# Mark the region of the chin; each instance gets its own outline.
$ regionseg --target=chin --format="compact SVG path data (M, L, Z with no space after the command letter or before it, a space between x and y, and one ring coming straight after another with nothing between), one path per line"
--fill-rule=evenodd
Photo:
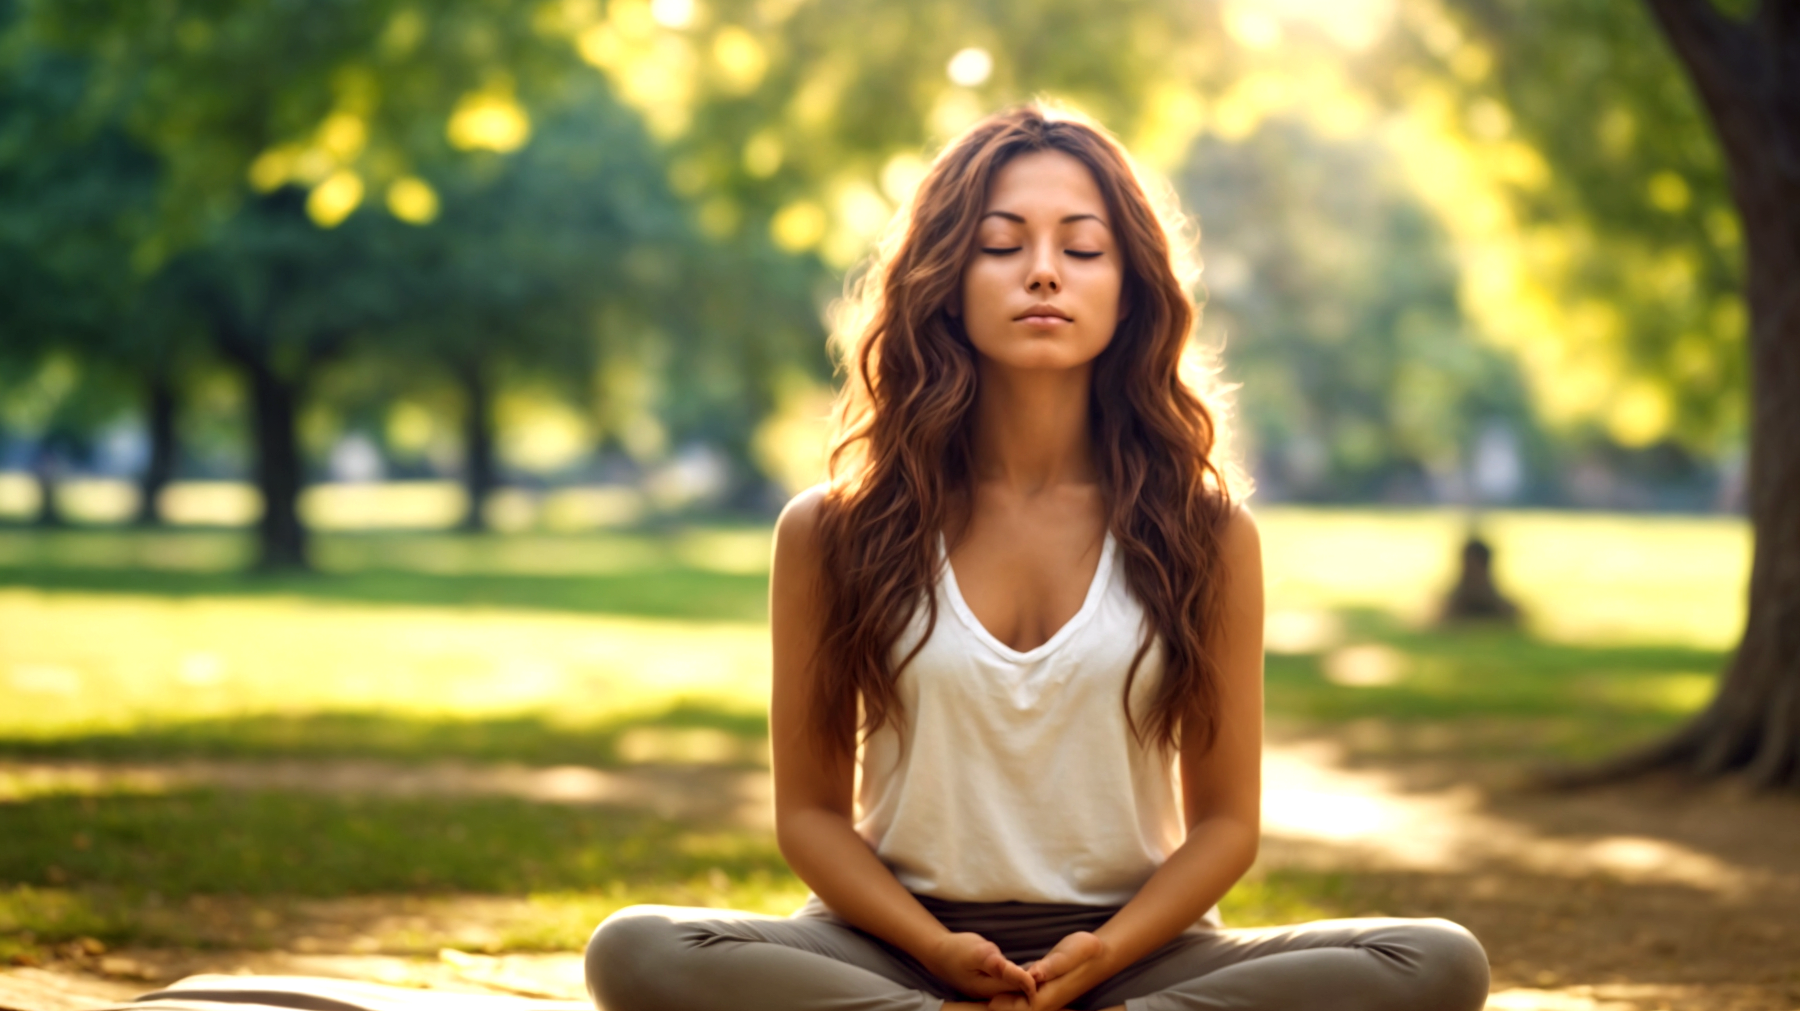
M1001 349L996 353L983 352L994 364L1008 369L1045 371L1074 369L1088 364L1097 356L1099 349L1090 354L1084 353L1085 349L1071 347L1060 342L1041 341L1037 343L1011 346Z

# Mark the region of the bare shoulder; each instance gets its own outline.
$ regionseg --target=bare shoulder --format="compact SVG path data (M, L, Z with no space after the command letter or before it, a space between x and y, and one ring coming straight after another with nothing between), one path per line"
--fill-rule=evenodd
M776 523L775 546L775 564L777 568L803 567L812 568L819 563L819 547L817 533L827 489L827 485L819 484L805 490L794 496L783 509Z
M1226 562L1234 567L1242 561L1261 558L1260 532L1256 521L1247 504L1241 501L1233 504L1222 526L1220 538L1222 556Z

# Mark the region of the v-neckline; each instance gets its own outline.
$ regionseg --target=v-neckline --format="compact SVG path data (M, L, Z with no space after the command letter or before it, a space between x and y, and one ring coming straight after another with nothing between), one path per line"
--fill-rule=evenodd
M1035 662L1047 656L1074 634L1092 616L1110 580L1115 544L1110 528L1104 535L1101 554L1080 609L1041 644L1026 651L1014 649L993 635L973 612L962 595L943 534L939 532L938 545L943 567L946 596L958 617L971 632L992 650L1011 662L1025 664Z

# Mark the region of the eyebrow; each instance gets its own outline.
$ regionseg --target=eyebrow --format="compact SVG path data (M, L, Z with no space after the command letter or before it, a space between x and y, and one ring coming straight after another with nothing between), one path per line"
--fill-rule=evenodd
M1093 213L1078 213L1063 217L1059 223L1066 224L1082 220L1093 220L1099 223L1104 227L1109 227L1103 218ZM1020 224L1026 223L1024 217L1012 212L1000 210L995 210L985 213L982 217L983 221L988 217L999 217Z

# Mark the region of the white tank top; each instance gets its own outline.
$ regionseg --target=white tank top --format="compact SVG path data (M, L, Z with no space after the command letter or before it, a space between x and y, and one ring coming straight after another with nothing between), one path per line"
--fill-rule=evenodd
M887 725L866 741L859 764L857 830L907 889L919 894L960 901L1015 901L1118 905L1128 901L1184 838L1173 755L1139 743L1127 725L1122 703L1125 678L1146 626L1109 531L1091 584L1080 610L1046 642L1028 651L1013 650L988 632L965 603L947 559L936 589L939 614L929 639L897 679L902 726ZM1133 705L1141 726L1161 670L1160 649L1152 647L1133 682ZM927 621L922 606L894 648L896 664L917 644Z

